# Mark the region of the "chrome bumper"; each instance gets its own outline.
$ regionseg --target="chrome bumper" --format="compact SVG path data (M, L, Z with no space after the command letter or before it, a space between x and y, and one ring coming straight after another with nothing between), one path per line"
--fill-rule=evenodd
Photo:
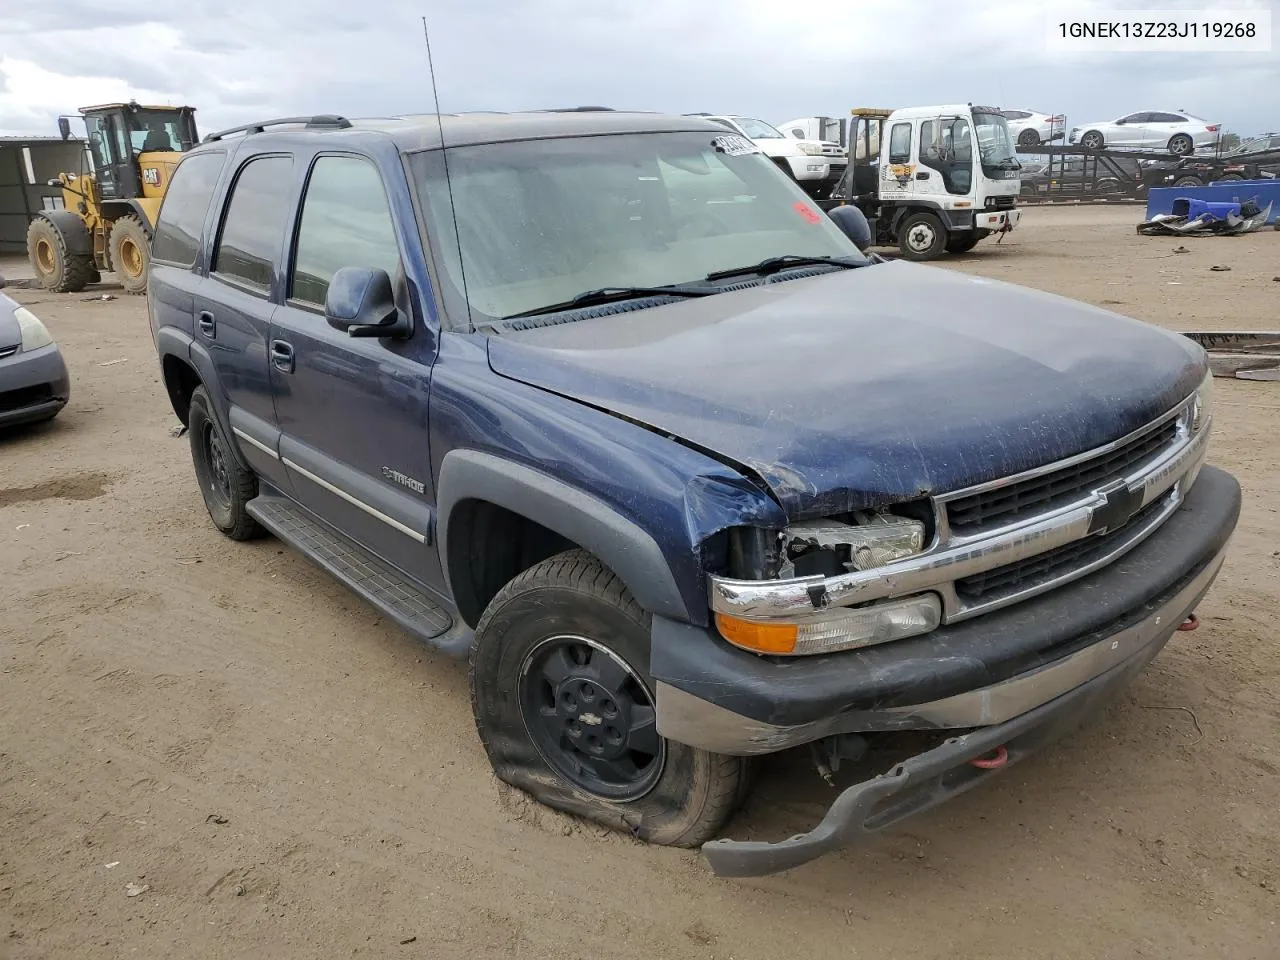
M656 685L657 728L662 737L728 755L756 755L778 751L837 733L900 729L950 729L990 726L1011 721L1133 660L1148 661L1160 650L1209 589L1221 569L1227 550L1225 544L1198 572L1143 619L1057 661L998 683L930 702L838 715L807 724L779 726L751 719L661 682Z
M773 580L739 580L711 574L707 582L713 611L748 620L801 622L824 610L932 591L941 596L943 623L954 623L1042 594L1109 564L1154 532L1181 504L1206 457L1212 419L1208 416L1194 433L1191 426L1196 394L1158 419L1114 443L1039 469L935 498L937 535L929 548L921 554L880 567L827 577L815 576ZM953 534L948 524L946 503L1098 458L1173 421L1178 423L1175 441L1133 472L1066 505L1032 519L971 535ZM1156 504L1153 513L1123 533L1103 556L1018 590L987 599L964 601L956 591L955 582L1025 560L1116 528L1143 509Z

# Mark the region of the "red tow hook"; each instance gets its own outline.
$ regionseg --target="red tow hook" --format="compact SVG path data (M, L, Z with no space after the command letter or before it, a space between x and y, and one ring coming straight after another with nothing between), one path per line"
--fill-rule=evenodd
M1008 760L1008 751L1004 745L999 745L990 756L974 758L968 761L971 765L983 770L997 769L1005 765Z
M1194 631L1199 625L1199 618L1193 613L1177 626L1177 631Z

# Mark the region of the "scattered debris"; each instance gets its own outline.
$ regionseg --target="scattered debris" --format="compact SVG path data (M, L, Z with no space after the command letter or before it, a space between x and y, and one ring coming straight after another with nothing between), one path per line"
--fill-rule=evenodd
M104 865L106 869L112 869L120 864L120 860L107 863Z
M97 296L86 297L80 298L82 302L94 302L109 301L117 299L116 295L112 294L102 294Z
M202 558L196 557L191 558L178 558L176 562L184 565L197 564L202 562Z
M182 437L187 431L188 427L180 423L169 431L170 436L176 438Z
M1221 265L1212 265L1209 269L1215 272L1226 272L1231 270L1231 266Z
M245 886L242 884L236 884L233 889L234 895L238 897L244 896L247 891Z
M133 882L128 882L125 888L127 897L134 898L148 892L151 888L149 884L140 884Z
M1166 235L1237 235L1260 230L1270 217L1271 203L1264 209L1259 208L1255 199L1238 202L1216 202L1180 197L1174 200L1171 213L1158 215L1139 224L1136 229L1139 234L1151 236Z
M1208 352L1210 367L1215 376L1249 380L1280 380L1280 331L1243 331L1229 332L1207 331L1187 331L1182 334L1195 341Z
M412 943L416 941L416 936L411 936L401 940L399 945L406 945Z
M126 362L128 358L119 358L119 359L103 362L97 364L98 366L103 367L115 365Z
M1175 254L1184 254L1190 252L1189 248L1184 246L1175 247L1172 252Z
M217 825L224 825L230 822L226 817L216 813L211 813L206 818L205 824L207 824L211 822Z

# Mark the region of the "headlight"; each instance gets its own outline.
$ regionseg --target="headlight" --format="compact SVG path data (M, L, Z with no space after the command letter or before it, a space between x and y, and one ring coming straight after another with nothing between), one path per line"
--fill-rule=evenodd
M1197 390L1193 401L1190 425L1190 429L1193 434L1199 432L1201 428L1207 425L1211 419L1214 388L1214 377L1212 371L1209 371Z
M14 313L19 325L21 336L22 351L31 351L53 343L53 339L46 327L38 318L25 307L18 307Z
M732 644L755 653L790 656L810 655L864 647L930 632L938 627L941 619L941 604L937 595L930 593L856 608L838 609L815 613L795 622L771 620L754 621L717 612L716 624L722 636Z
M798 144L801 151L807 155L821 155L823 151L821 146L817 144L805 143Z

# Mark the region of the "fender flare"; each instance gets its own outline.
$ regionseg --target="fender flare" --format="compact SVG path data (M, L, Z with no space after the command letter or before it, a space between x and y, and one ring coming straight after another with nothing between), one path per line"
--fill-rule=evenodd
M144 207L135 199L103 201L102 206L104 213L108 211L115 211L124 208L129 212L137 216L149 240L151 239L154 228ZM121 213L111 218L113 222L123 214Z
M620 578L641 607L650 613L687 622L688 609L660 547L651 535L599 499L546 474L495 455L461 448L445 454L437 481L438 548L446 585L452 595L448 556L451 517L460 502L473 499L486 501L539 523L594 554Z
M50 222L63 238L67 254L71 256L93 256L92 242L87 228L79 215L70 210L44 210L34 215Z

